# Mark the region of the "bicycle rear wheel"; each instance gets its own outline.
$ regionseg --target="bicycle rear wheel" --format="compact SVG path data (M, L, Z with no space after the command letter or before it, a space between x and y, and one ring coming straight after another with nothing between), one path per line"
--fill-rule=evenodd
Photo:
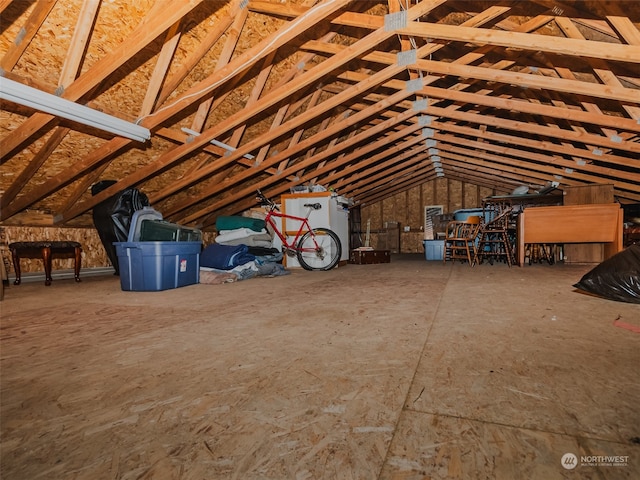
M305 270L329 270L335 267L338 263L340 259L342 250L339 238L333 231L325 228L314 228L302 236L297 247L297 257L300 264Z

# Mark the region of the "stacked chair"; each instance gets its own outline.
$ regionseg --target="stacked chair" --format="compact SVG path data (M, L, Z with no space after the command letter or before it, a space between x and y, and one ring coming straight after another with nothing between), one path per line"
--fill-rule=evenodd
M473 266L476 256L477 251L476 246L477 237L481 222L481 217L477 216L470 216L464 221L448 221L444 243L443 261L445 264L448 259L455 262L456 258L462 262L467 261L471 267Z
M495 261L504 261L510 266L515 263L514 244L510 238L515 229L512 223L513 208L509 205L497 204L492 204L485 207L485 212L484 217L486 221L479 227L479 237L475 259L478 264L482 263L486 258L491 265Z

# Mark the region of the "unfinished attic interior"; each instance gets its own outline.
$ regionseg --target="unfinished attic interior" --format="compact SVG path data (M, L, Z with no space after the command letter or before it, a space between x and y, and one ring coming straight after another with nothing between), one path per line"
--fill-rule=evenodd
M640 292L606 285L607 295L586 288L612 259L629 263L640 247L640 1L623 0L0 0L0 331L0 477L15 479L313 479L636 479L640 474L639 355ZM221 244L229 224L259 225L266 214L256 197L258 190L288 214L310 215L311 226L335 230L341 247L336 269L309 272L295 254L287 255L272 228L265 234L279 268L263 274L218 272L205 254ZM191 242L162 242L161 252L141 267L130 256L154 243L117 238L118 252L95 219L125 193L138 202L123 215L127 223L146 206L155 223L188 232ZM184 262L167 268L163 261L188 244L197 244ZM449 238L453 228L466 234L457 244ZM620 263L606 271L619 282Z
M428 204L444 205L446 214L458 208L480 208L483 197L507 194L525 185L534 193L552 184L559 188L610 183L617 203L637 203L640 198L639 141L639 5L632 1L327 1L323 2L181 1L166 9L166 1L47 1L2 1L2 91L14 86L18 95L2 99L1 181L2 201L0 217L4 225L92 227L91 210L96 204L131 186L145 192L154 208L172 222L214 231L217 216L239 214L255 206L256 188L273 199L297 186L318 185L334 190L360 208L364 218L372 217L377 231L389 220L417 229L425 222L415 213ZM131 135L140 126L150 134L150 140L129 138L29 106L18 98L34 95L29 87L128 122ZM117 182L93 197L90 186L105 178Z

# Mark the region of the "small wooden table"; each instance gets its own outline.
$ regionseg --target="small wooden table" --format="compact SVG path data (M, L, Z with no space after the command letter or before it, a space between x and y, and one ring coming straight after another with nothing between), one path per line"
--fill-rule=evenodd
M70 241L39 241L35 242L16 242L9 244L16 276L14 284L18 286L21 282L20 258L42 258L44 264L45 274L45 286L51 285L52 280L51 273L53 256L73 257L75 259L74 268L75 281L80 283L81 256L82 248L80 242Z

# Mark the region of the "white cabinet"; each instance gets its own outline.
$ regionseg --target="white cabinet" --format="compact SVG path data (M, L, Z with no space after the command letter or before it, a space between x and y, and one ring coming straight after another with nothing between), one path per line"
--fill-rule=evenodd
M342 250L340 260L345 262L349 257L349 229L348 210L346 206L346 201L330 192L318 192L314 193L285 194L281 196L281 209L284 214L300 217L308 217L311 228L327 228L335 232L340 240ZM301 225L299 221L282 219L281 229L290 235L289 240L291 242ZM300 267L297 258L285 255L284 263L288 267ZM276 236L272 245L281 250L282 244ZM303 206L307 204L314 204L319 203L321 208L317 210Z

